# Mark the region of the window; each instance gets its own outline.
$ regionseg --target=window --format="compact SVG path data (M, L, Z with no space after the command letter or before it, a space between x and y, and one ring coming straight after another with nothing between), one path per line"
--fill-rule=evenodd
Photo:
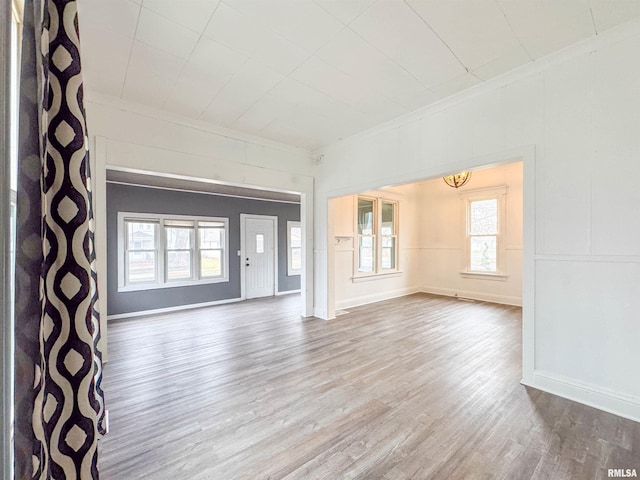
M398 202L377 198L358 197L356 214L357 224L356 277L359 273L362 276L387 273L397 271L398 219Z
M125 258L125 273L126 283L130 285L138 283L158 283L158 222L130 219L124 221L126 227Z
M200 278L210 278L221 277L223 274L223 256L225 245L225 237L226 226L225 222L216 222L198 221L199 243L199 258Z
M395 225L396 221L395 209L396 207L396 203L387 202L383 201L381 208L381 243L382 247L381 264L383 270L392 270L396 268L396 249L397 237Z
M120 212L118 216L119 234L118 239L119 245L118 252L119 262L118 291L130 291L228 281L228 253L226 247L228 239L228 219L224 218L191 217L185 216L128 213Z
M302 266L302 232L301 223L299 222L287 221L287 246L288 250L287 254L288 270L288 274L289 276L301 274Z
M193 221L167 219L164 223L165 234L166 238L166 279L168 282L176 280L188 280L193 277L193 273L192 262L193 264L194 225Z
M376 200L363 198L358 198L357 217L358 243L358 272L369 273L374 272L376 267L375 262L375 256L376 240L374 232L377 226L375 220Z
M506 194L506 187L465 192L462 196L465 200L466 210L466 248L465 263L463 274L499 276L504 276L504 260L502 232L502 226L504 222L504 198Z
M255 253L259 254L264 253L265 249L264 248L264 234L256 234L255 244L256 248L255 249Z

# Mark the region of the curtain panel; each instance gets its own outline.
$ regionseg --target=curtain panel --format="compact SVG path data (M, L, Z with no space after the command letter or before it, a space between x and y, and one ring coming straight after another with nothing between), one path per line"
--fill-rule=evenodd
M98 345L100 338L91 187L76 2L61 0L26 0L24 13L20 97L19 155L18 170L15 335L15 393L16 415L15 444L15 479L98 479L97 443L104 430L104 397L101 389L102 361Z

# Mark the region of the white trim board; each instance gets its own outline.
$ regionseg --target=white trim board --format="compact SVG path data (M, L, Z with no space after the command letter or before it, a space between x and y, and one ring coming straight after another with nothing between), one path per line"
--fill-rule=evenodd
M107 320L118 320L139 317L152 315L156 315L201 308L238 302L242 301L242 298L230 298L232 299L227 299L201 303L181 305L156 309L125 313L121 314L107 315Z
M526 386L530 387L580 403L584 405L635 421L640 423L640 399L590 384L580 382L545 371L535 370L532 382L528 382L523 379L521 383Z
M279 292L279 291L275 293L275 296L283 296L293 294L297 294L301 293L301 289L294 289L296 290L291 290Z
M423 286L420 291L426 293L451 297L469 299L514 306L522 307L522 298L514 296L501 295L472 291L460 290L430 286Z
M360 296L336 302L336 310L341 310L366 305L377 302L391 299L410 295L412 294L421 292L420 287L407 287L401 289L391 290Z
M0 82L0 157L0 314L0 388L3 393L0 400L0 474L3 478L13 478L13 457L12 440L14 405L11 392L14 384L13 371L13 345L14 329L11 311L11 298L10 285L11 271L9 254L10 250L10 195L11 147L9 139L11 138L11 65L11 6L9 0L0 0L0 78L4 81Z

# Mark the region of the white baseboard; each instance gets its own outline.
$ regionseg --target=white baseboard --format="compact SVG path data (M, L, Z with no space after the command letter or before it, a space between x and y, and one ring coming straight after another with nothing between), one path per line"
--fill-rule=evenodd
M244 300L241 298L233 298L231 299L227 299L215 301L169 307L157 309L132 312L120 314L110 315L107 316L107 320L115 320L131 318L143 316L162 314L199 308L225 304L238 302Z
M388 290L367 295L351 298L336 302L335 306L337 310L347 309L372 303L413 294L421 291L420 287L410 287L394 290Z
M466 298L476 300L515 306L522 306L522 298L514 296L501 295L479 292L465 291L446 288L429 286L423 286L420 290L420 292L453 297Z
M313 312L313 317L325 320L330 320L335 319L335 316L331 318L327 318L328 316L326 312L327 311L317 307L314 307Z
M603 411L638 422L640 422L640 399L598 386L581 382L544 371L535 370L532 383L522 381L523 384Z
M299 293L301 293L301 289L296 289L298 290L293 290L278 292L275 293L275 296L280 296L292 294Z

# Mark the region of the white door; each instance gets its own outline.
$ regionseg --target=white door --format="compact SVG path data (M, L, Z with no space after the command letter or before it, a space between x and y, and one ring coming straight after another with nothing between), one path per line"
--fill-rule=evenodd
M246 299L260 297L271 296L275 295L275 234L276 220L270 217L248 216L244 218L244 254L242 266L244 268L245 294Z

